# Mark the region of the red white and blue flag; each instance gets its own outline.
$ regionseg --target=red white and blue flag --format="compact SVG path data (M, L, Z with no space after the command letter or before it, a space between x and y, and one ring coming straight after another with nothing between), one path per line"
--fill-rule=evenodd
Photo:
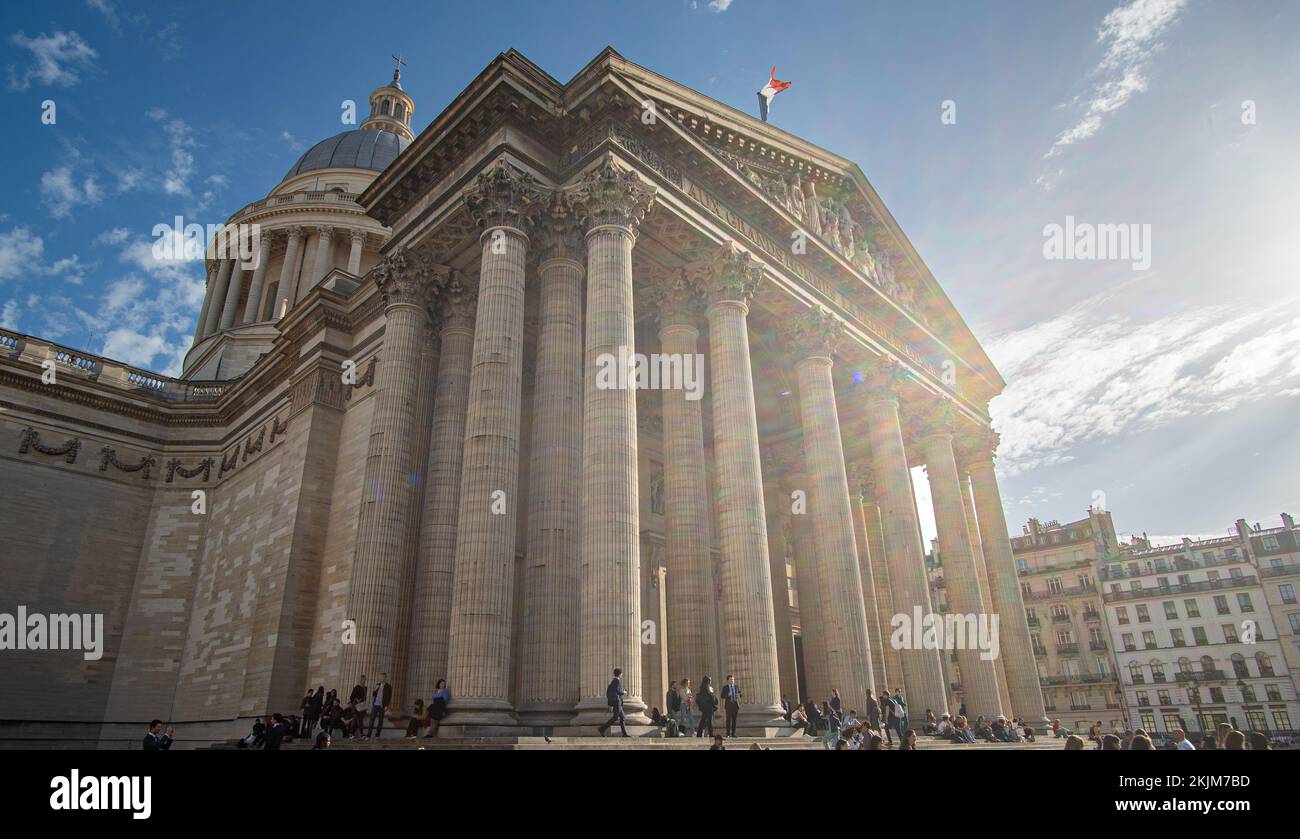
M766 85L758 91L760 117L763 122L767 123L772 99L780 92L791 86L792 83L778 80L775 75L775 67L773 66L770 79Z

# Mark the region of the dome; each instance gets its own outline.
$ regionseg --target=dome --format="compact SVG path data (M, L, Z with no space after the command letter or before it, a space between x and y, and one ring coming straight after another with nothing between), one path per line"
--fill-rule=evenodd
M337 134L318 143L303 154L282 180L310 171L333 168L354 168L383 171L409 143L407 139L389 131L354 129Z

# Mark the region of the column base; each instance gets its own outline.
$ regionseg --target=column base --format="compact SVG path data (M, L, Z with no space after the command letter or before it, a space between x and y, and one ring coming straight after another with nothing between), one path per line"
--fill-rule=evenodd
M784 719L783 712L779 705L741 705L737 718L737 729L746 728L765 729L789 727L789 723ZM725 711L722 715L723 726L725 729ZM715 727L718 720L718 714L715 714ZM759 734L744 736L767 736Z
M454 718L451 724L455 726L518 726L512 705L507 701L482 698L453 699L454 703L451 707L449 716Z
M521 706L516 713L520 725L538 727L562 727L569 726L574 718L574 706L572 702L566 703L534 703Z
M611 708L600 699L581 700L574 709L569 722L573 726L598 726L603 724L611 718ZM642 702L637 700L626 702L623 707L626 725L649 726L649 719L645 713L646 705Z

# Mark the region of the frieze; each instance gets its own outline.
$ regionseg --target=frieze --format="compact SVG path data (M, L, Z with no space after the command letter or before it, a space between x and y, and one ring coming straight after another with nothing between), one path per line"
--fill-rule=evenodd
M101 459L99 467L99 472L106 472L110 465L121 471L129 473L141 472L143 480L148 480L156 464L156 458L150 454L143 455L140 462L133 464L125 463L117 459L115 448L106 445L101 450Z
M75 463L81 444L80 439L75 437L69 439L59 447L40 443L40 434L31 427L26 427L22 433L18 453L23 454L33 451L46 455L63 457L67 463L71 464Z
M204 482L209 481L211 468L214 464L214 458L208 457L201 461L192 468L184 467L180 458L169 459L167 466L168 472L165 482L172 483L177 475L186 479L202 476L200 480Z

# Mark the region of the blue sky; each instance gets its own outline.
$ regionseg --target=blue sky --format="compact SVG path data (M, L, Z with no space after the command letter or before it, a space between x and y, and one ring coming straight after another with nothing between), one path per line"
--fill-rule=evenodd
M1300 187L1300 5L1284 2L1214 3L1203 0L1076 2L815 3L719 2L490 4L378 3L138 3L70 0L5 6L0 13L0 105L6 118L0 145L9 181L0 205L0 325L173 374L190 340L202 292L198 267L153 260L151 230L179 214L206 225L267 194L305 147L338 131L341 100L358 101L389 77L394 50L407 56L403 84L416 100L415 128L422 128L498 53L512 46L564 81L609 43L631 60L748 112L771 65L795 85L775 99L772 122L859 163L1011 384L992 409L1004 439L1000 467L1012 532L1028 517L1078 519L1100 491L1121 529L1162 536L1222 534L1237 516L1272 523L1280 510L1300 511L1300 317L1294 223ZM1137 272L1125 261L1046 260L1043 229L1069 216L1088 223L1151 225L1151 268ZM40 119L46 99L58 108L53 126ZM955 122L941 120L945 99L955 105Z

